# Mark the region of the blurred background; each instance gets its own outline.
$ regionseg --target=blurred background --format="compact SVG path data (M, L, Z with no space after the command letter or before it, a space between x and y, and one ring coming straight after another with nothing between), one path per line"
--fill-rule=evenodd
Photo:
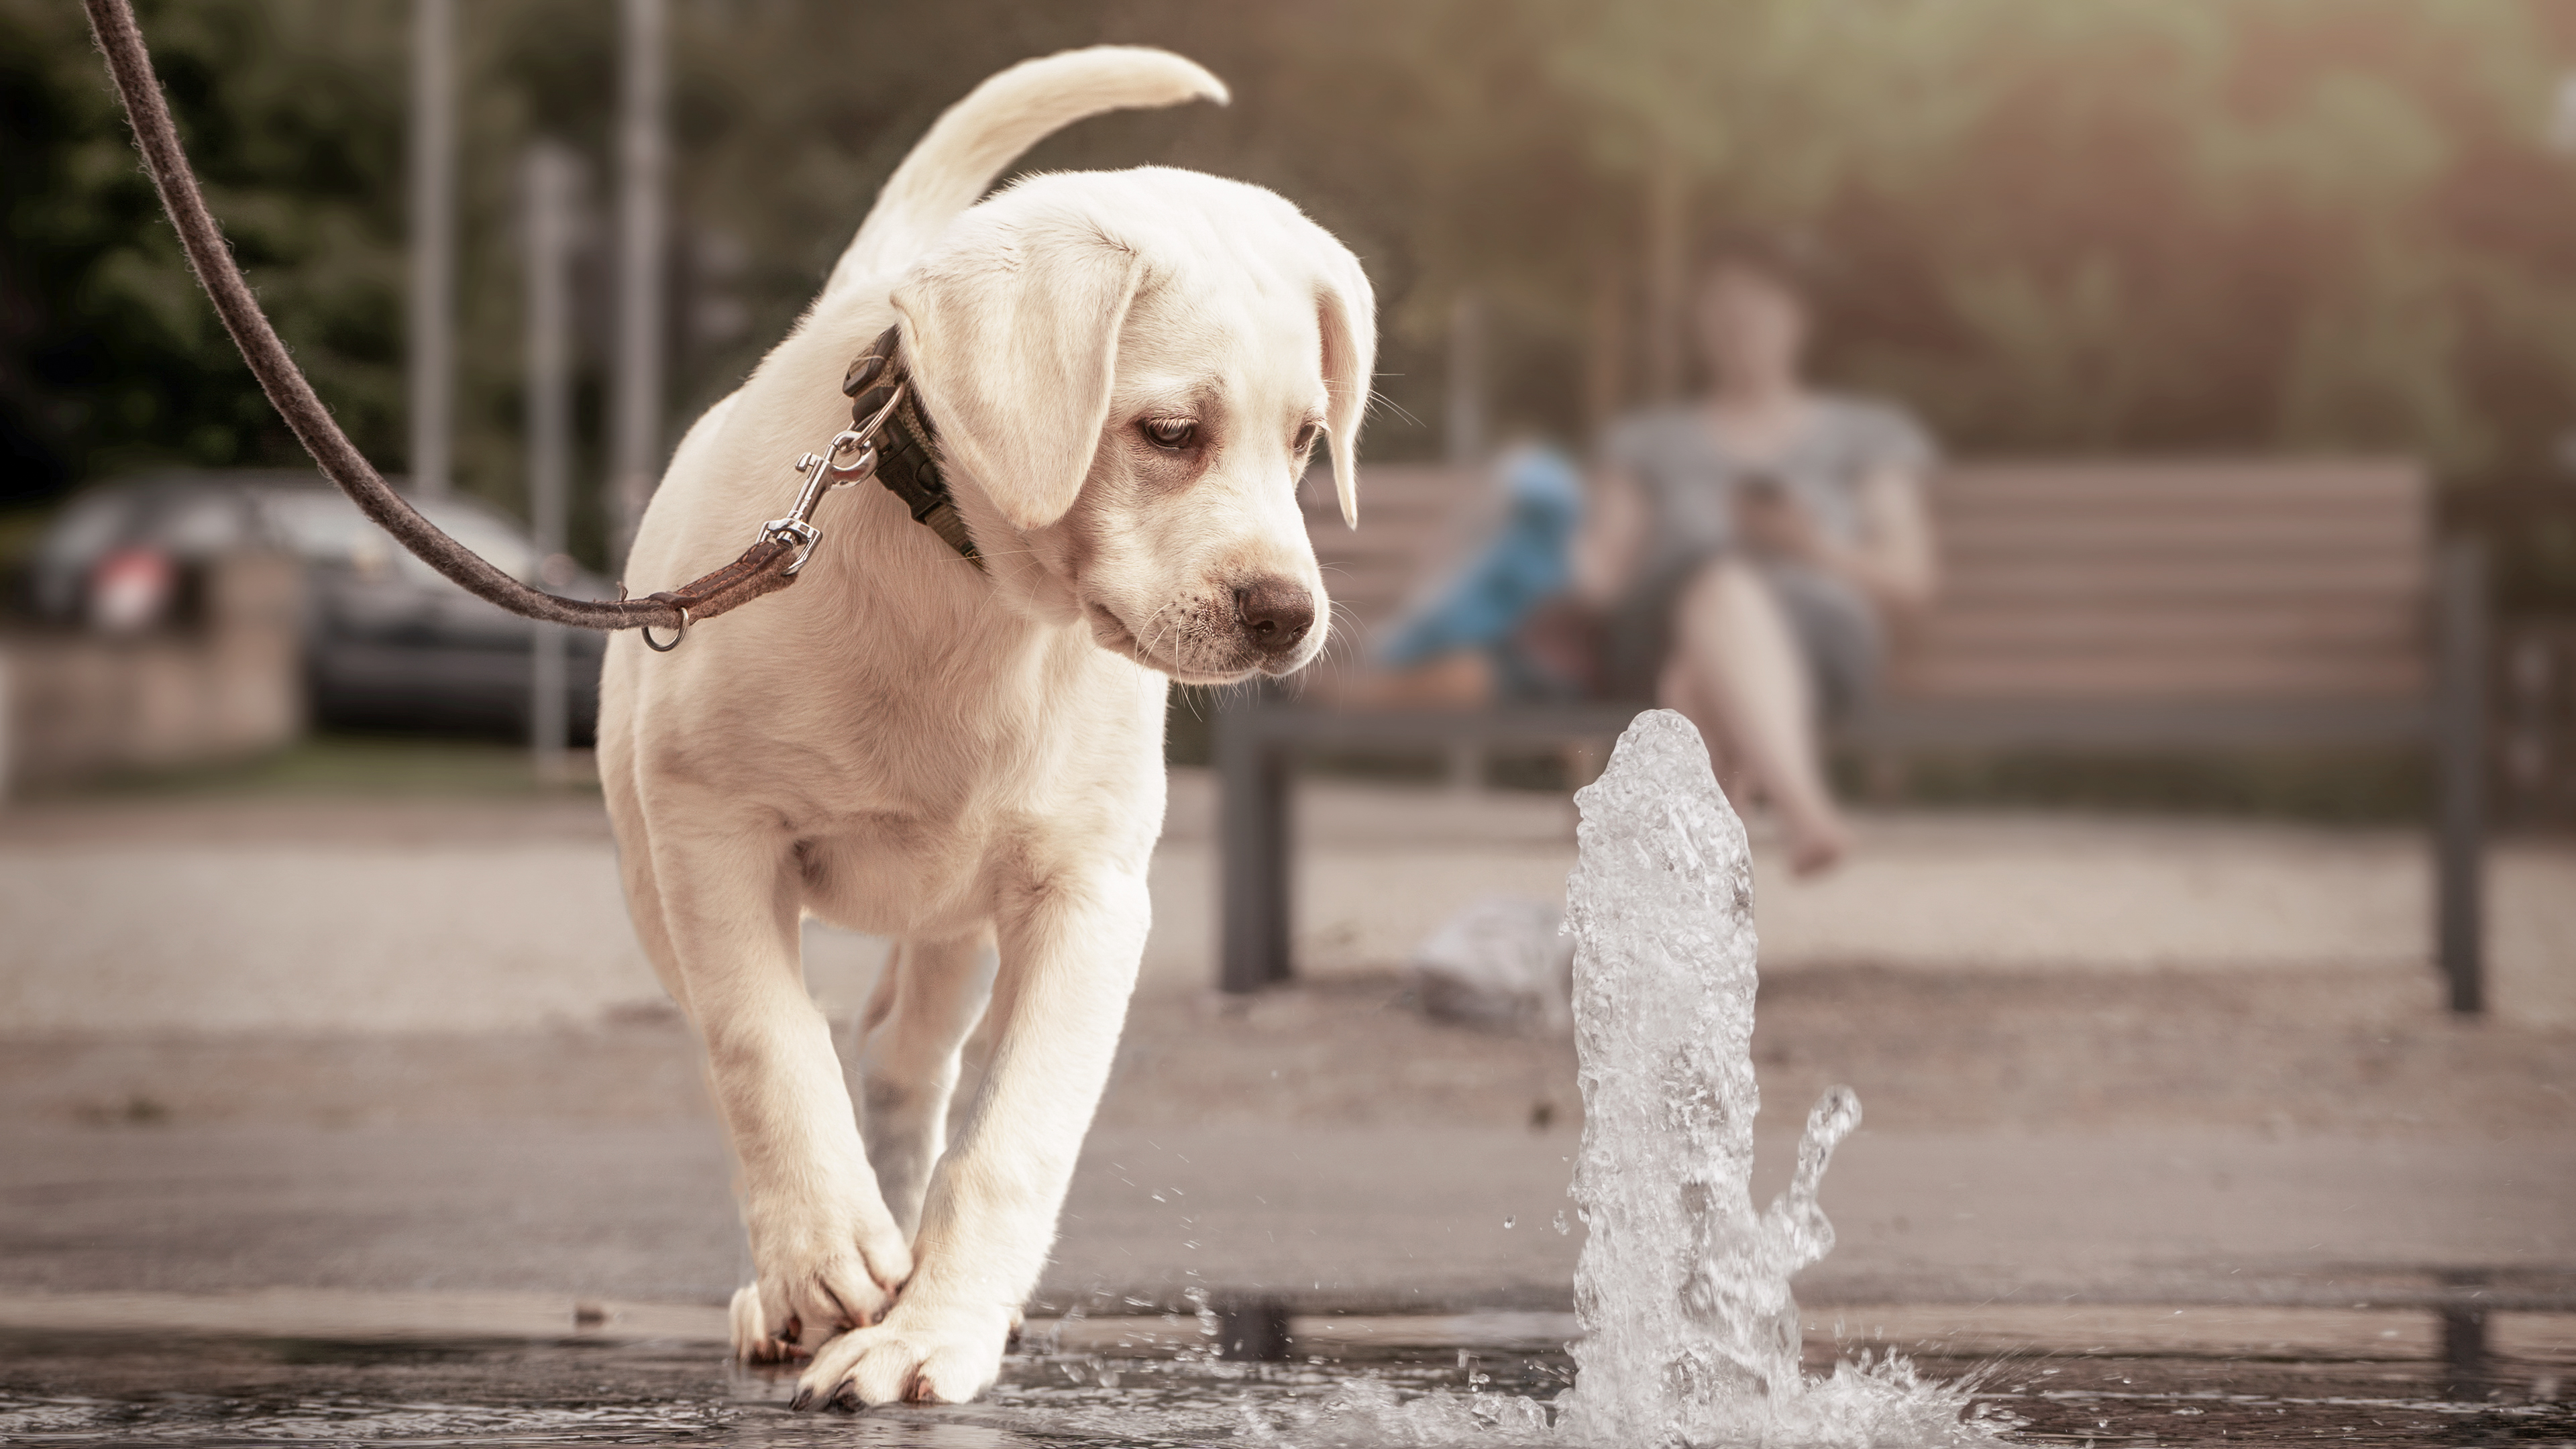
M792 324L887 175L937 113L997 67L1100 41L1151 43L1191 56L1234 89L1226 106L1092 120L1040 146L1020 169L1166 163L1276 188L1364 260L1382 310L1359 533L1310 508L1352 639L1346 674L1490 533L1518 459L1541 444L1581 469L1615 421L1706 386L1689 320L1707 247L1750 237L1793 258L1814 332L1808 372L1835 390L1899 404L1940 448L1924 471L1944 589L1923 618L1895 631L1882 706L1827 739L1831 786L1853 822L1846 864L1794 879L1758 820L1765 1079L1785 1100L1850 1079L1870 1101L1872 1132L2304 1134L2326 1144L2309 1197L2209 1207L2194 1254L2393 1181L2482 1182L2513 1222L2438 1209L2310 1248L2302 1225L2242 1249L2287 1274L2368 1258L2392 1271L2576 1273L2559 1189L2330 1144L2499 1143L2495 1157L2566 1176L2576 1059L2576 8L2553 0L1289 0L1265 5L838 0L191 0L137 5L195 164L272 318L366 453L433 517L524 578L584 596L609 592L621 539L669 444ZM18 1287L527 1286L705 1300L737 1272L689 1043L630 941L586 751L598 645L538 636L421 571L324 489L236 356L182 264L77 9L61 0L0 0L0 1094L45 1145L24 1181L91 1205L81 1242L30 1237ZM1403 707L1321 689L1283 699L1175 691L1172 820L1156 866L1157 927L1101 1142L1123 1133L1291 1125L1377 1134L1348 1160L1434 1162L1387 1133L1493 1134L1546 1179L1579 1112L1550 949L1574 813L1567 796L1598 768L1610 698ZM551 1123L670 1128L666 1166L704 1188L649 1267L518 1201L519 1247L389 1248L357 1178L331 1198L334 1228L240 1208L219 1262L142 1206L124 1135L199 1132L209 1172L252 1151L251 1128L374 1133L408 1200L468 1201L489 1144ZM1924 1285L2045 1278L1962 1227L1938 1245L1872 1198L1846 1234L1853 1269ZM837 1014L861 1001L881 946L808 930L817 997ZM1460 1282L1552 1281L1561 1239L1524 1232ZM1960 1177L2000 1193L2036 1169L2010 1146ZM1117 1279L1077 1228L1061 1269L1075 1289ZM584 1151L548 1136L512 1170L573 1173ZM1251 770L1257 809L1219 808L1223 770ZM470 1122L451 1175L426 1136ZM2121 1230L2153 1256L2162 1209Z
M2107 4L2054 15L2016 4L1273 7L967 5L925 13L757 0L668 5L659 200L640 229L622 200L617 6L474 0L452 17L452 183L439 207L451 252L438 394L413 395L414 68L414 15L402 4L223 0L144 12L194 156L275 319L352 435L389 474L429 465L427 484L531 523L529 155L560 160L565 503L558 570L614 575L620 434L662 445L781 334L910 140L971 82L1010 60L1090 40L1154 41L1201 58L1236 89L1232 107L1102 118L1042 146L1028 168L1171 162L1278 187L1366 257L1385 313L1374 461L1475 458L1532 433L1580 450L1608 418L1694 385L1682 318L1690 260L1711 234L1762 231L1800 249L1819 316L1817 371L1836 385L1903 400L1955 456L2363 452L2414 459L2433 479L2434 528L2487 539L2520 710L2565 715L2564 657L2537 641L2576 600L2569 389L2576 348L2562 276L2576 222L2576 110L2561 110L2571 19L2552 5ZM45 575L37 543L73 491L144 474L300 467L303 461L188 282L73 11L33 0L0 11L8 87L5 371L0 371L0 534L21 609L58 617L74 585ZM2565 810L2564 730L2533 719L2514 751L2517 811ZM653 405L620 404L615 362L640 317L652 322ZM2261 795L2278 782L2179 780L2138 787ZM1982 789L2031 788L2028 771L1979 774Z

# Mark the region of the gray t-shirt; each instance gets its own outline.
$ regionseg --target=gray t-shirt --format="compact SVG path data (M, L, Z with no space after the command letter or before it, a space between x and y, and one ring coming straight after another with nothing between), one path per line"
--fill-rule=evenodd
M1807 511L1827 538L1847 545L1861 541L1863 486L1889 467L1927 474L1938 459L1932 440L1908 414L1889 405L1838 396L1818 396L1806 424L1776 458L1759 461L1738 457L1723 445L1696 407L1672 407L1635 415L1613 426L1603 443L1603 462L1632 480L1646 512L1644 538L1625 596L1612 610L1604 670L1613 692L1637 699L1654 697L1672 640L1672 613L1679 595L1701 568L1734 545L1736 492L1757 476L1767 476ZM1874 609L1846 581L1796 565L1772 562L1760 570L1786 615L1830 714L1846 713L1867 695L1878 665L1879 625Z
M1627 476L1639 490L1646 517L1645 541L1632 576L1644 588L1733 544L1735 494L1750 479L1767 474L1810 515L1827 538L1846 545L1860 541L1862 488L1868 479L1891 467L1923 475L1938 461L1934 442L1907 412L1884 403L1820 394L1806 423L1775 459L1747 461L1724 447L1697 406L1669 407L1641 413L1613 425L1603 443L1603 463Z

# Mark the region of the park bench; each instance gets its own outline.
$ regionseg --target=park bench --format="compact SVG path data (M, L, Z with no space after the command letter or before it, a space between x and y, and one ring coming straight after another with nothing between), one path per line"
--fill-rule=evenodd
M2418 465L2388 459L2269 459L1981 461L1950 467L1930 492L1946 570L1938 604L1896 636L1882 698L1838 738L1868 755L1944 750L2152 753L2287 746L2422 746L2435 764L2436 959L2455 1011L2480 1011L2484 581L2474 544L2435 544L2429 482ZM1292 687L1236 693L1215 718L1222 863L1219 987L1247 993L1291 976L1291 785L1304 751L1477 749L1609 740L1646 704L1634 700L1456 710L1330 708L1299 701ZM1476 471L1430 466L1376 466L1363 474L1361 528L1344 529L1327 487L1306 490L1306 516L1341 627L1366 631L1399 610L1438 561L1455 515L1486 483Z

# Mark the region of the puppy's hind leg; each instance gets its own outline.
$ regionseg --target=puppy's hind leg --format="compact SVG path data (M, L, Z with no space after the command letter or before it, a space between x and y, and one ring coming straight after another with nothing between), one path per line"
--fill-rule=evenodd
M886 1205L908 1240L916 1233L931 1174L945 1147L947 1113L959 1077L961 1049L989 1001L998 958L990 931L946 941L903 941L881 973L862 1025L863 1038L858 1064L864 1141Z

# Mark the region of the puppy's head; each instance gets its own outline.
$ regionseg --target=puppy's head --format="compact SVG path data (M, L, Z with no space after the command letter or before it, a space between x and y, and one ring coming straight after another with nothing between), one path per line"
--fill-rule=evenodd
M1046 616L1087 623L1098 643L1189 683L1293 673L1323 648L1329 608L1296 493L1314 448L1329 445L1342 514L1356 524L1355 455L1374 354L1373 294L1355 256L1281 198L1259 188L1182 171L1148 169L1110 174L1058 174L1025 181L963 215L892 295L903 320L905 355L973 533L1009 598Z

